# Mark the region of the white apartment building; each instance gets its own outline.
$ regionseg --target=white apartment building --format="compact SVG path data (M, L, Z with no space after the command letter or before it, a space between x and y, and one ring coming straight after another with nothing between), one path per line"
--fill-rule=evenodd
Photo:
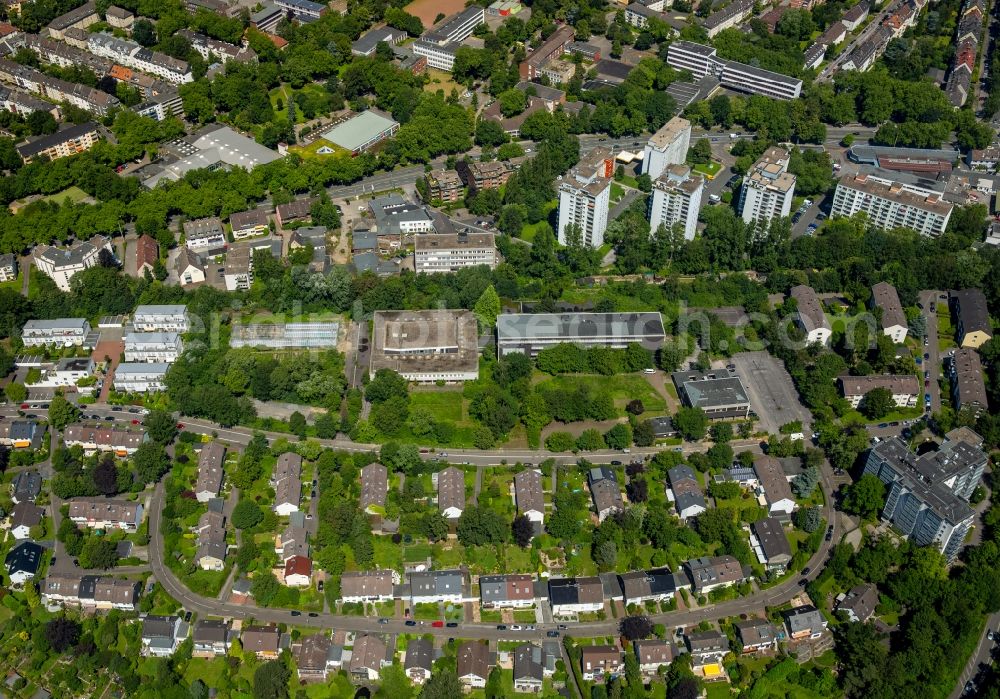
M83 318L64 318L48 320L28 320L22 328L22 342L25 347L32 347L49 345L82 346L91 328L88 321Z
M670 164L653 183L652 195L649 213L650 226L655 231L661 224L669 229L675 224L679 223L683 225L685 239L692 240L695 236L698 216L704 189L704 178L700 175L693 173L690 167L680 164Z
M891 393L895 405L900 408L915 407L922 391L922 387L915 374L899 375L843 376L838 378L843 397L850 402L852 408L858 408L867 393L877 388L887 389Z
M655 181L663 172L668 165L685 163L688 150L690 145L691 127L691 122L680 117L674 117L648 139L644 152L644 158L642 164L642 173L648 174Z
M789 157L788 151L777 147L770 147L754 165L744 180L741 190L739 206L743 220L747 223L759 222L766 224L775 218L786 217L790 214L796 179L794 175L787 172Z
M115 391L129 393L138 393L157 392L165 389L164 378L171 364L163 362L126 362L121 364L114 370L113 387Z
M614 169L614 160L610 150L599 148L586 155L562 180L559 185L558 240L561 245L567 245L566 231L568 226L574 225L580 227L582 244L591 247L600 247L604 241L604 233L607 226L610 200L611 180Z
M95 366L93 360L89 357L81 357L77 358L63 358L53 368L43 371L39 380L28 385L34 388L53 388L76 387L78 382L93 375ZM87 393L92 391L93 387L81 388L81 393Z
M440 26L426 33L413 44L413 51L415 55L425 56L430 67L451 71L454 65L455 53L460 42L469 37L478 25L485 22L485 8L473 5L467 8L445 20Z
M190 319L186 306L181 304L175 305L141 305L137 307L133 315L132 325L138 332L174 332L181 333L190 331Z
M672 42L668 50L667 64L678 70L689 70L696 80L712 75L717 78L724 87L752 94L760 94L778 99L795 99L801 95L802 81L796 78L717 57L715 47L682 40Z
M101 250L105 250L114 257L114 252L110 242L106 237L98 235L88 241L78 241L65 248L59 248L47 245L35 246L33 257L36 268L54 281L58 288L64 291L71 291L70 280L79 272L99 264Z
M222 222L218 217L208 217L201 219L186 221L183 225L185 244L191 251L200 252L222 250L226 244L226 237Z
M497 265L497 254L494 233L471 233L441 234L432 233L414 235L415 271L428 273L453 272L463 268L485 265L492 269Z
M953 208L952 204L944 201L940 192L935 192L870 174L860 174L855 176L843 176L836 189L831 210L833 216L852 216L859 212L865 212L872 224L885 229L903 227L910 228L924 235L937 236L945 232Z
M177 332L127 332L124 337L126 362L171 363L177 360L183 350L183 343L180 336Z
M126 67L154 75L170 82L180 84L194 81L189 64L185 61L148 49L131 40L119 39L109 34L95 33L88 38L88 49L92 54L112 60Z

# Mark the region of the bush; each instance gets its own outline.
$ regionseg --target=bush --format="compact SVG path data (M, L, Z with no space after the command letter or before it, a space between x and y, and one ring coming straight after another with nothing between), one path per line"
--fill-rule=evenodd
M566 432L554 432L546 438L545 443L546 449L553 452L561 452L573 450L576 445L576 441L570 433Z

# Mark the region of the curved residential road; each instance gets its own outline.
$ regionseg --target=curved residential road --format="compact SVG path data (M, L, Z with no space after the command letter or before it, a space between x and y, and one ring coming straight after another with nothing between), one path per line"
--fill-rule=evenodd
M318 613L314 617L306 613L293 617L288 609L263 608L252 604L238 605L195 594L165 565L162 528L162 513L164 505L164 487L161 481L156 487L149 505L150 565L154 575L167 592L187 609L205 615L229 617L267 622L280 622L326 628L334 628L359 632L381 632L404 633L414 628L405 626L404 620L391 618L387 623L379 623L377 618ZM753 613L765 607L784 603L802 591L798 578L792 578L776 586L736 599L695 609L651 615L653 622L676 626L690 626L707 619L714 619ZM478 638L489 640L537 640L545 638L546 632L557 628L555 623L539 624L531 631L498 630L493 624L462 622L458 628L434 628L427 622L418 622L419 633L445 637L474 634ZM826 497L824 515L834 528L833 536L828 542L825 538L808 564L813 568L807 578L812 579L818 575L831 548L840 535L840 525L833 513L831 483L828 464L823 464L821 486ZM612 635L617 633L618 621L613 619L596 622L568 623L565 634L583 636Z

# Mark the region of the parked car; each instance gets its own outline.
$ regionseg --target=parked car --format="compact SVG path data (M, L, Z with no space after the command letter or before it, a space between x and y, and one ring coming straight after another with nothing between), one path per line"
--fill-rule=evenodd
M561 636L559 635L561 634L557 631L551 630L546 633L547 637L554 638Z
M378 621L379 624L388 624L389 620L390 619L386 618L382 617L384 618L379 618Z
M404 625L408 627L412 627L417 625L417 622L413 620L405 620Z
M291 616L296 617L301 616L302 613L301 612L296 610L297 611L291 611L290 614Z
M444 627L444 622L439 620L432 622L432 627L436 628L440 628Z
M449 628L454 628L458 627L458 623L456 622L449 622L445 625Z
M507 626L505 625L497 625L497 630L501 630L502 631L507 630Z
M313 612L311 612L307 615L312 618L317 618L319 615L320 614Z

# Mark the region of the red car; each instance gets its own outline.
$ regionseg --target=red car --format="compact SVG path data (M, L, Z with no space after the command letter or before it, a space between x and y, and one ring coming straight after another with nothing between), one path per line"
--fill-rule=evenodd
M435 621L432 623L432 627L437 628L441 628L445 625L443 621Z
M137 425L141 424L139 420L137 419L132 419L131 422L132 425Z
M20 405L20 409L27 409L29 408L29 404L27 403L23 403Z
M177 423L176 426L177 429L184 429L185 425L182 423Z

